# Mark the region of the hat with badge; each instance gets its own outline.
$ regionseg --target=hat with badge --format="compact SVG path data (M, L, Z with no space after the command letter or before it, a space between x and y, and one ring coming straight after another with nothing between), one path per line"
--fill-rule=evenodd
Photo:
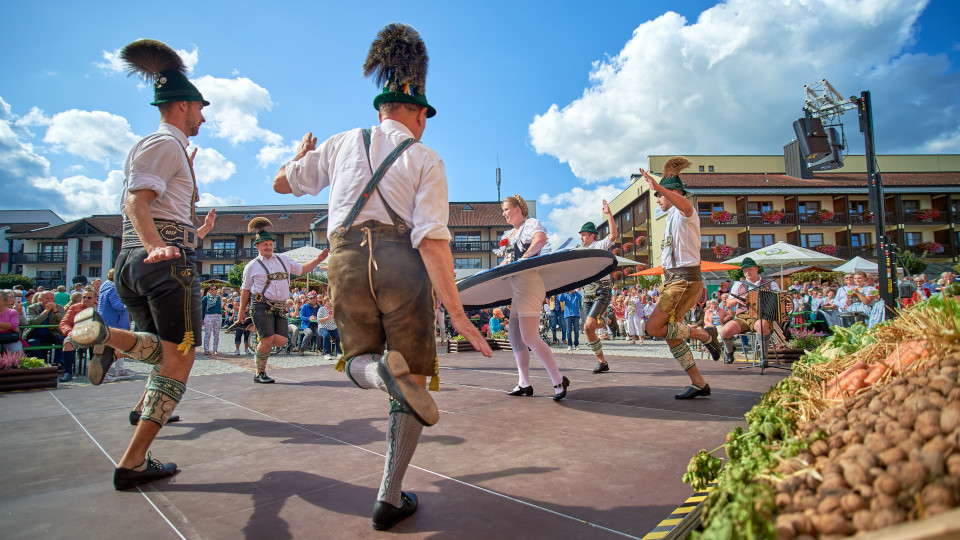
M267 218L261 217L255 217L248 222L248 232L255 233L253 243L255 246L259 243L265 241L275 241L275 237L265 228L270 227L273 225Z
M579 232L582 233L591 233L595 235L599 235L597 228L593 222L586 222L581 228Z
M125 46L120 53L120 58L125 62L130 75L138 74L145 80L154 83L154 101L150 104L156 106L166 102L187 101L200 101L205 107L211 104L203 98L199 90L186 77L187 68L179 54L167 45L159 41L150 39L140 39Z
M428 57L425 44L416 29L409 25L401 23L390 23L382 29L372 43L363 67L364 77L374 76L375 83L383 87L381 93L374 98L373 105L378 111L381 103L398 102L409 103L426 107L428 119L436 114L435 108L428 103L425 91L425 83L428 65Z
M679 172L693 164L687 159L681 156L675 156L668 159L664 165L659 185L664 188L681 191L684 196L690 193L685 189L685 186L679 176Z
M753 259L749 257L745 257L741 263L741 270L745 270L748 268L759 268L759 266Z

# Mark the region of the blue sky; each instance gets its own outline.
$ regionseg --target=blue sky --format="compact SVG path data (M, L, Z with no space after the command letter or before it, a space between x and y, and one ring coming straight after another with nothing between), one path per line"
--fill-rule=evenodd
M10 24L0 38L3 54L0 91L0 209L51 208L66 219L118 211L123 159L133 142L154 130L159 120L149 90L116 70L110 59L117 49L138 38L156 38L184 52L193 79L213 104L205 111L208 121L193 141L200 149L197 166L204 205L306 203L312 199L275 195L268 182L307 130L321 137L377 122L371 100L378 90L361 76L361 65L374 34L387 22L405 21L421 31L431 58L426 92L439 114L429 121L423 140L445 159L452 201L495 200L495 170L499 159L503 193L538 199L539 215L553 232L572 237L583 221L599 219L600 200L620 193L630 175L653 154L778 154L792 137L791 122L801 115L803 85L825 77L846 96L870 89L874 98L877 150L881 153L960 153L960 8L954 1L733 0L729 2L450 2L365 3L287 2L204 2L195 7L159 9L142 2L71 2L17 3L4 8ZM844 119L852 152L863 151L853 114ZM326 191L313 201L326 203Z

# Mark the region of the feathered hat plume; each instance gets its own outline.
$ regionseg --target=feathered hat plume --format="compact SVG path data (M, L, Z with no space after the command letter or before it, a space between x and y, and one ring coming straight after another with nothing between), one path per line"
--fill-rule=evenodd
M262 232L265 228L273 226L270 220L264 217L255 217L248 222L248 226L247 228L248 232L253 233Z
M120 57L124 62L128 71L128 75L139 75L145 80L153 80L160 72L175 71L186 76L186 67L178 53L163 42L150 39L140 39L129 44L121 50Z
M375 83L380 86L389 86L390 91L399 91L402 84L408 83L417 87L422 94L424 90L428 67L428 57L426 47L418 31L411 26L400 23L390 23L382 29L372 43L363 67L364 77L374 76Z
M154 101L150 104L157 105L168 102L183 101L200 101L205 107L210 104L186 77L187 68L179 54L169 46L159 41L150 39L140 39L129 44L120 51L120 58L125 64L129 75L138 75L146 81L152 82L154 86Z
M409 25L401 23L390 23L381 30L371 45L363 67L364 78L373 76L374 81L383 91L374 99L374 106L379 109L380 103L397 102L406 102L426 107L430 118L437 112L427 101L425 93L426 80L429 60L425 44L417 30Z
M664 165L662 173L662 178L677 177L682 170L687 168L693 163L681 156L675 156L668 159Z

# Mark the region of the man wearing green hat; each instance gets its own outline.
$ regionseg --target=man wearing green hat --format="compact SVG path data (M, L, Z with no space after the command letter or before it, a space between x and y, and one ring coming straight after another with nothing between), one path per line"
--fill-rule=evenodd
M609 366L604 356L601 341L595 332L601 326L598 320L607 310L610 304L612 284L610 276L606 275L598 281L587 285L583 287L583 311L587 313L584 328L587 339L587 343L598 359L598 363L592 372L597 374L609 371ZM610 232L607 237L597 240L598 230L593 222L588 222L583 225L580 232L582 246L591 249L610 250L618 235L618 229L607 202L602 200L602 212L606 216Z
M183 393L195 356L195 340L201 337L200 283L196 280L196 249L199 238L195 206L198 196L191 155L187 153L188 137L197 135L204 120L202 109L209 104L185 75L186 69L178 54L165 44L152 40L139 40L126 46L120 55L132 72L141 74L154 88L153 104L159 108L161 123L159 129L136 144L130 152L125 163L121 212L123 217L122 244L115 265L116 289L139 332L108 328L94 309L86 310L77 315L71 339L76 347L107 346L104 353L93 360L88 369L91 382L97 386L113 362L112 349L154 366L143 399L143 408L133 437L114 474L114 487L121 490L173 474L177 467L151 458L148 449L161 428L169 420ZM206 221L212 226L213 212Z
M704 290L700 268L700 247L701 241L699 219L682 181L679 177L679 172L692 164L686 158L674 156L665 163L661 180L658 182L644 170L640 169L650 188L651 192L655 192L658 205L667 213L665 234L661 246L661 259L664 272L664 283L659 301L646 324L646 332L652 336L665 338L672 354L690 377L691 385L675 396L676 399L689 399L710 395L710 388L699 371L686 340L692 338L704 342L715 361L720 358L720 346L715 328L692 328L684 323L684 318L700 299Z
M255 361L256 373L253 383L268 384L276 382L265 374L271 347L283 348L288 342L288 326L286 302L290 297L290 284L291 274L302 275L309 273L327 257L328 250L323 250L310 262L302 265L286 255L274 253L275 238L267 229L273 225L266 217L254 217L248 224L248 232L255 233L253 243L258 252L258 256L245 266L243 271L239 309L241 317L248 313L248 308L259 339L255 352Z
M478 329L469 321L459 300L449 242L447 181L443 162L435 152L420 142L428 119L437 114L424 95L427 66L426 47L415 28L393 22L382 29L370 48L364 67L365 75L375 74L382 91L374 100L380 123L368 130L356 129L335 135L318 145L311 132L305 135L293 160L278 171L273 184L276 192L315 195L329 186L328 234L331 247L328 274L331 296L344 354L337 366L360 388L381 390L390 394L385 466L372 517L374 529L386 530L415 513L419 505L415 494L401 491L402 479L419 442L423 425L432 425L440 419L436 404L427 391L427 376L432 376L430 389L438 390L438 359L434 331L435 294L440 297L454 328L487 358L493 353Z
M720 332L724 346L724 363L734 363L734 336L745 332L754 331L761 337L761 345L763 352L768 349L771 330L770 322L749 316L747 306L746 297L749 290L758 289L773 291L780 291L779 285L773 280L761 280L760 275L760 269L756 262L750 257L745 257L741 263L741 269L744 274L744 279L736 282L731 288L727 302L727 306L734 309L735 314L734 318L725 323Z

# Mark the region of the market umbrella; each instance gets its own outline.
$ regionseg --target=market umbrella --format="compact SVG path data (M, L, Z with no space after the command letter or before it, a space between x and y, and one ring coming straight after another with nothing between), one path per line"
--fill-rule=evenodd
M727 264L723 263L708 261L701 261L701 272L707 272L731 270L736 270L740 268L738 265ZM630 275L634 276L663 275L663 270L662 266L657 266Z
M861 257L857 256L834 269L835 272L854 273L858 271L862 271L870 273L874 273L878 272L878 264L870 261Z
M779 242L722 262L729 264L740 264L744 258L751 257L758 265L779 265L782 272L784 265L797 264L816 264L841 262L841 259L813 250L800 247L784 242Z
M320 254L322 250L312 246L308 245L282 253L284 255L301 264L305 264L315 259ZM316 268L326 269L326 260ZM306 276L307 278L307 287L309 290L309 272Z

